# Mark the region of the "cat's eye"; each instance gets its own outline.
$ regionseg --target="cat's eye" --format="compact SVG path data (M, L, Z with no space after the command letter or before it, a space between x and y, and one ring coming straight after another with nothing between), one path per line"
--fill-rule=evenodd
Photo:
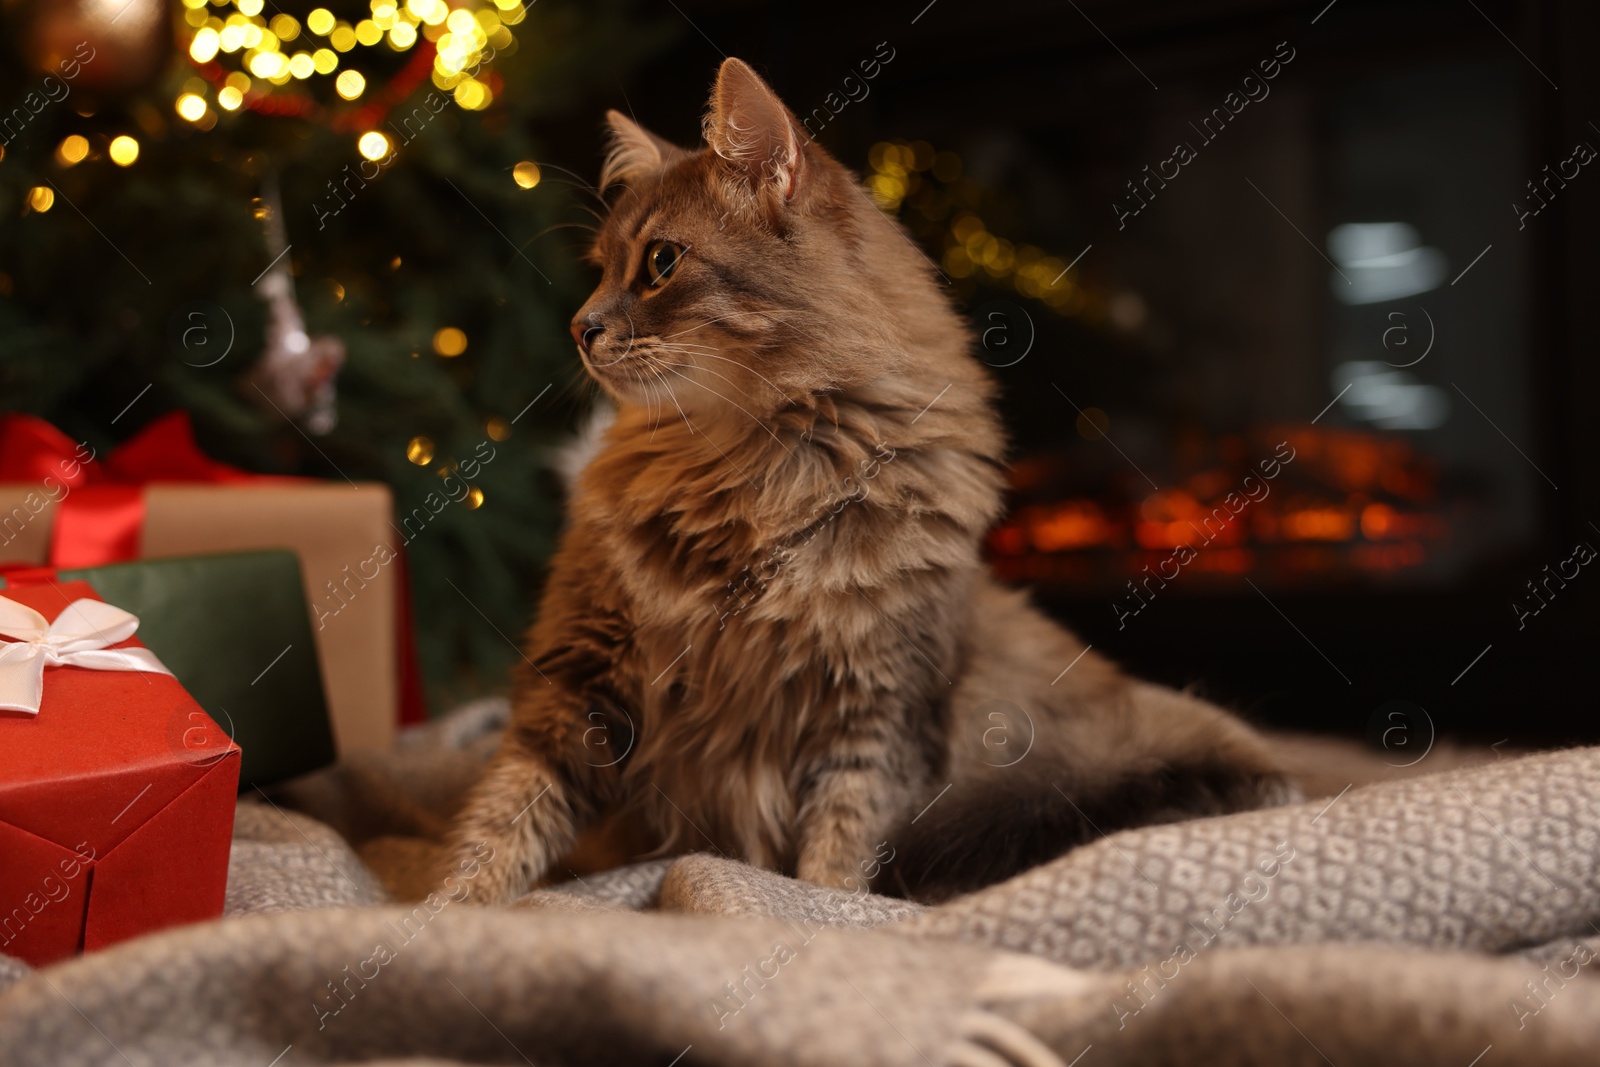
M646 252L644 263L650 286L657 287L665 284L671 277L686 251L682 246L668 241L656 241L650 245Z

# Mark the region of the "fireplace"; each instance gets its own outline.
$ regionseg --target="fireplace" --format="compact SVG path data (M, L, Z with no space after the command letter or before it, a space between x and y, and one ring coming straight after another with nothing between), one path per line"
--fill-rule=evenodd
M1013 467L1016 507L989 539L995 572L1004 578L1054 593L1106 594L1120 623L1137 616L1159 594L1191 584L1196 594L1231 590L1251 578L1265 589L1311 591L1356 584L1420 583L1456 568L1463 538L1455 529L1471 525L1470 504L1441 492L1440 461L1401 436L1307 425L1286 425L1174 442L1168 462L1157 468L1165 483L1113 477L1088 485L1071 449L1026 455Z

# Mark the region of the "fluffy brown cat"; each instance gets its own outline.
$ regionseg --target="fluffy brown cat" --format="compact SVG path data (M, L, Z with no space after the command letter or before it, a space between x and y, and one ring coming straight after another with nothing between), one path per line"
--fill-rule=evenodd
M613 144L601 185L622 187L592 249L604 278L572 323L584 365L620 408L601 450L582 473L514 695L513 725L453 829L463 863L486 841L495 854L472 882L475 900L503 901L532 886L596 816L623 809L647 821L668 847L711 849L825 885L887 887L931 900L997 880L1118 827L1240 809L1284 799L1288 789L1258 735L1223 711L1181 693L1131 680L984 573L979 540L1001 512L1005 440L992 403L995 387L971 353L972 338L921 254L744 62L727 59L717 77L700 151L680 150L612 111Z

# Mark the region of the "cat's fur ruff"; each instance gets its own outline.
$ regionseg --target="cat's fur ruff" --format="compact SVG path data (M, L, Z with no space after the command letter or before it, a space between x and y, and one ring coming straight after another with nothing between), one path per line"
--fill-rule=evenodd
M921 254L741 61L721 67L699 152L672 147L613 111L615 142L602 182L623 187L594 245L604 279L573 323L588 369L620 406L603 448L582 473L516 686L513 724L453 830L463 858L488 841L496 856L472 882L475 900L503 901L537 882L592 818L623 807L645 818L669 847L715 850L822 884L890 886L928 899L979 886L1125 825L1257 806L1287 795L1263 742L1240 721L1193 697L1130 679L984 573L979 540L1001 512L1005 443L988 376L971 354L971 336ZM640 263L657 239L688 249L667 283L651 287Z

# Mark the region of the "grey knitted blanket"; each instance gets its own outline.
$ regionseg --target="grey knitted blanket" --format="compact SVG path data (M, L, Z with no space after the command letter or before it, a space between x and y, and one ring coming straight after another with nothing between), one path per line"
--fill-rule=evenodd
M502 708L487 703L414 735L396 753L346 763L274 797L240 801L225 919L143 938L37 972L0 957L0 1063L13 1067L364 1064L874 1064L1055 1067L1125 1064L1312 1065L1571 1065L1600 1063L1600 926L1600 748L1555 752L1447 770L1448 752L1414 770L1434 773L1338 789L1351 755L1339 747L1299 747L1331 783L1320 798L1299 806L1115 834L1007 883L936 908L809 886L716 856L692 855L587 875L532 893L510 908L479 909L427 894L443 822L490 745Z

